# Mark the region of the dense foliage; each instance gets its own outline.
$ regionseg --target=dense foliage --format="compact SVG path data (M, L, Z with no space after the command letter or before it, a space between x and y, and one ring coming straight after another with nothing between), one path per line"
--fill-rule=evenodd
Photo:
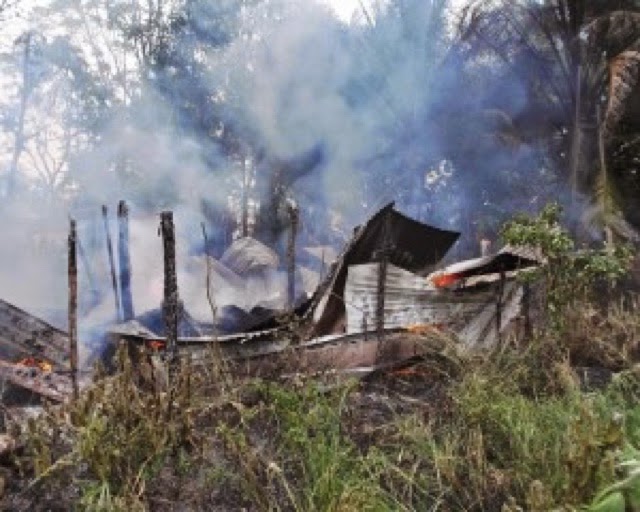
M329 224L332 216L341 215L346 225L392 198L419 218L490 236L514 210L534 211L553 198L567 204L576 224L586 225L590 237L632 238L640 222L633 207L638 196L638 8L637 3L564 0L470 3L461 11L449 11L446 0L398 0L362 7L352 25L343 25L325 8L281 0L237 0L220 4L203 0L160 0L149 2L49 0L29 14L30 29L19 36L5 58L5 98L1 111L7 169L5 193L12 197L34 187L71 207L125 196L143 209L182 205L198 208L213 225L226 216L234 219L236 229L257 231L258 236L272 243L287 225L284 203L293 198L300 203L310 237L328 237L312 227Z

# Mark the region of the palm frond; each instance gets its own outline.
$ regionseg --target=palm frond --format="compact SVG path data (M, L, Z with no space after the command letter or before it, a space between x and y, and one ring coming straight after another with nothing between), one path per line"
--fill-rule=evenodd
M582 219L583 224L589 229L604 232L610 231L617 239L636 242L639 238L638 232L625 220L622 208L622 203L621 196L614 182L609 178L606 167L601 167L596 177L591 200L591 205L585 209Z
M640 83L640 51L636 50L629 50L623 52L614 58L609 63L609 75L608 102L604 118L603 133L605 140L609 140L613 137L616 127L625 114L628 101L634 91Z

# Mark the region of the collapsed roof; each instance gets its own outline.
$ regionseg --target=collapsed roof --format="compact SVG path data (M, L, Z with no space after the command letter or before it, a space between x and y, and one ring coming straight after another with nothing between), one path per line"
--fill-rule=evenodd
M425 274L441 261L459 237L460 233L440 229L421 223L402 214L393 208L396 204L392 202L380 210L365 224L356 230L354 236L339 259L324 288L320 292L316 309L313 315L315 325L312 332L316 335L328 334L338 331L345 315L344 294L348 268L352 266L376 261L384 250L389 263L416 274Z
M69 367L69 339L67 334L42 320L0 299L0 378L16 386L57 401L61 401L70 394L71 382L67 371Z
M67 334L23 310L0 299L0 359L11 361L16 361L22 358L35 357L48 362L56 369L67 369L69 362L69 343Z

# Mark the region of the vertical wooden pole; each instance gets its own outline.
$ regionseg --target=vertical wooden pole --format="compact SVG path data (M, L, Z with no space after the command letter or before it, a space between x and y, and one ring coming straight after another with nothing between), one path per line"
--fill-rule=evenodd
M122 318L118 290L118 286L114 259L113 248L108 220L108 209L106 205L102 205L102 212L106 237L107 250L108 254L111 276L113 292L114 292L115 305L116 317L118 321L122 321Z
M384 338L385 320L385 305L386 285L389 259L391 251L391 229L389 216L384 221L382 240L382 247L378 254L379 263L377 289L376 318L376 330L378 338L381 342Z
M135 315L132 296L131 283L131 265L129 245L129 226L128 207L125 201L120 201L118 205L118 225L119 229L118 246L120 287L120 295L122 311L122 320L127 321L133 319Z
M164 290L163 313L166 330L167 344L167 349L169 353L170 361L175 362L178 354L177 340L178 336L178 311L179 303L176 264L175 241L175 230L172 211L161 212L161 219L160 230L163 241L164 265Z
M387 255L383 254L380 259L379 266L377 288L376 317L376 331L379 339L384 339L385 317L385 304L386 284L388 265Z
M522 308L524 319L524 335L526 341L530 340L533 334L533 328L531 315L532 313L532 291L530 283L526 282L523 285L523 291Z
M288 306L292 311L295 307L295 300L296 296L295 283L296 261L296 241L299 219L299 213L297 207L293 204L288 205L288 211L290 219L290 227L287 251L287 271L288 279L287 294Z
M506 282L506 276L505 272L501 268L500 273L500 279L498 287L498 293L496 299L496 333L498 346L502 344L502 334L501 334L503 314L503 305Z
M69 292L68 315L68 327L70 347L70 366L73 391L73 398L77 399L79 395L78 378L78 359L77 326L78 281L77 272L77 238L76 221L72 219L70 222L70 230L68 240L68 282Z

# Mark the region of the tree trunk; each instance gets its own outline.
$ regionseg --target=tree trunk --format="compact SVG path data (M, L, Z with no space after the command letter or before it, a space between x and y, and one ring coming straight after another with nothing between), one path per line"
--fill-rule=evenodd
M18 171L18 166L20 157L24 149L25 141L24 126L29 97L31 92L32 86L29 73L29 66L31 57L33 33L27 33L24 37L24 44L22 68L22 86L20 96L20 102L17 125L15 130L14 139L14 143L9 171L7 189L8 197L14 197Z

